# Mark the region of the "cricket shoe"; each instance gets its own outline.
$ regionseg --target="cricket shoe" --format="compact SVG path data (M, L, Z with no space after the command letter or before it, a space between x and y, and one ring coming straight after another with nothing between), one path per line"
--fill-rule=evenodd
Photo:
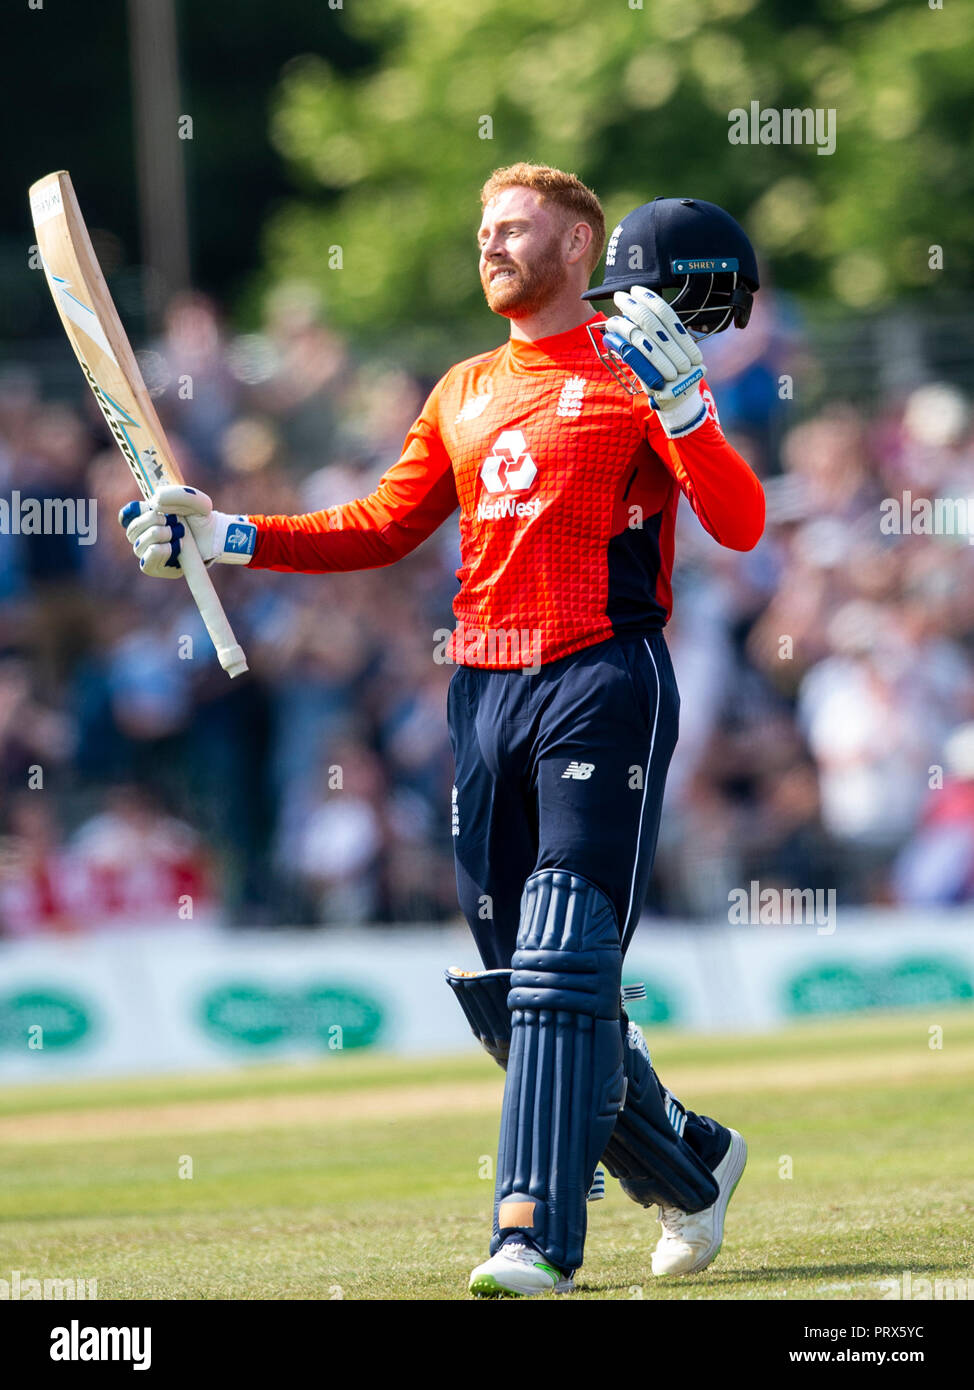
M574 1290L573 1281L547 1262L537 1249L522 1241L509 1239L496 1254L472 1271L469 1288L472 1294L482 1297L525 1297L554 1292L566 1293Z
M694 1214L688 1214L673 1206L665 1205L659 1207L659 1219L663 1232L652 1257L652 1272L655 1276L692 1274L703 1270L714 1260L721 1249L725 1216L728 1203L741 1177L746 1163L747 1149L745 1141L737 1131L731 1129L728 1152L712 1172L719 1189L719 1196L712 1205Z

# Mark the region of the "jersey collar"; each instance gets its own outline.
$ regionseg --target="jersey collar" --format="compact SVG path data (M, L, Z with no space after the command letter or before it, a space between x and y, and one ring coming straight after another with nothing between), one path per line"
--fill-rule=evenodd
M584 323L566 332L529 342L521 339L508 339L507 348L511 365L517 369L529 371L547 369L561 360L575 359L580 351L593 352L587 331L588 325L604 320L605 315L598 312Z

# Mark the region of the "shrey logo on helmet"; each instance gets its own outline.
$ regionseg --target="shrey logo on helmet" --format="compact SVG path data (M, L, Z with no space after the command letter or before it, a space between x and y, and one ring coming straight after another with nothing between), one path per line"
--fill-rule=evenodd
M759 282L756 256L746 233L728 212L716 205L699 199L659 197L631 211L613 231L602 284L583 293L585 300L608 299L619 291L630 292L634 286L643 286L664 295L688 330L697 340L734 326L746 328ZM601 340L601 325L589 325L588 333L602 362L628 391L632 385L619 374L627 368Z

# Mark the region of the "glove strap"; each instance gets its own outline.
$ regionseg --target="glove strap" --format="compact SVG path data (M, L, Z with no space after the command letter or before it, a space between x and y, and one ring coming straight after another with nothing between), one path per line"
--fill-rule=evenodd
M214 558L225 564L248 564L254 552L257 535L257 527L243 513L235 516L213 511L212 518L215 526L214 537Z
M688 396L664 409L658 409L650 396L651 403L657 410L658 417L667 436L672 440L691 433L703 425L708 417L707 407L698 389L694 389Z

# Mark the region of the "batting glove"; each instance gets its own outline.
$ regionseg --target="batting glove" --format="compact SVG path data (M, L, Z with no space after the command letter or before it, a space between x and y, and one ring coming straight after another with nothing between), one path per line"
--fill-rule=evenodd
M132 501L120 510L118 518L145 574L155 577L171 578L180 576L179 554L187 523L205 563L248 564L253 553L256 540L256 526L242 514L232 515L214 510L209 496L199 490L179 484L168 484L157 489L149 500Z
M620 314L607 320L604 330L604 343L621 358L640 381L668 436L674 438L691 432L705 422L707 412L698 387L704 376L703 359L699 348L670 305L659 295L644 287L635 286L630 293L618 292L612 297Z

